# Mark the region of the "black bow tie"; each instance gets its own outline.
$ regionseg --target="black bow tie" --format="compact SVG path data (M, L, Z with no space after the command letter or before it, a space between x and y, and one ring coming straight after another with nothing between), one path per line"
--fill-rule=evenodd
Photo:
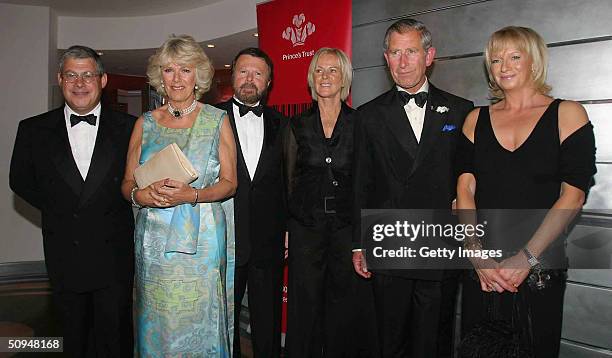
M84 116L80 116L76 114L71 114L70 119L71 127L75 126L77 124L82 121L94 126L96 125L96 116L93 114L89 114Z
M233 103L238 106L240 117L242 117L246 115L249 111L254 113L255 115L259 117L263 114L264 106L260 104L256 106L248 106L237 101L237 100L233 99Z
M398 91L400 96L404 103L404 105L409 104L407 103L411 100L409 99L414 99L416 105L419 107L423 108L424 105L427 99L428 93L423 91L415 94L411 94L407 92L403 91Z

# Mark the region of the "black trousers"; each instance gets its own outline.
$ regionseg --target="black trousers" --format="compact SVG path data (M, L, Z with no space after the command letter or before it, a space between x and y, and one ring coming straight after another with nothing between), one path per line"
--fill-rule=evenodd
M454 342L455 338L458 334L455 330L456 307L459 282L463 274L464 270L445 270L441 284L441 293L440 316L438 327L438 347L437 358L453 358L455 345Z
M420 280L374 273L373 278L374 295L379 334L379 342L382 357L397 358L409 357L414 358L431 358L437 356L437 346L438 328L442 291L440 281L434 281Z
M279 262L262 266L251 264L236 267L234 292L235 298L235 311L233 357L241 358L239 320L241 309L241 304L248 285L248 303L251 331L251 339L253 350L253 357L258 358L273 358L280 357L282 290L283 264Z
M64 342L64 357L133 357L133 351L132 286L132 281L124 283L116 283L108 287L89 292L80 293L64 291L54 291L53 296L59 315L62 321Z
M354 271L352 263L351 225L335 231L327 222L312 228L304 226L295 221L291 221L289 227L289 271L288 304L287 353L290 358L307 357L375 357L375 331L372 293L369 282L361 279Z

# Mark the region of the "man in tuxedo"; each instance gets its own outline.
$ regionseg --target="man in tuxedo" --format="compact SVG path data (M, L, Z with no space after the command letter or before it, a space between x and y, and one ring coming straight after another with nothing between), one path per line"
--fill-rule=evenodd
M281 114L262 103L272 80L273 64L268 55L258 48L246 48L238 53L233 62L232 73L233 98L229 101L219 104L218 107L227 111L236 142L238 183L235 200L236 260L235 283L235 312L234 357L240 357L240 345L239 320L243 296L248 285L248 304L254 357L280 357L280 335L284 238L286 218L282 157L282 135L286 120Z
M65 100L65 105L49 112L23 120L19 124L10 169L10 187L16 194L41 211L43 241L46 267L64 329L64 355L75 357L131 357L133 349L132 320L133 244L134 221L130 204L123 199L120 189L124 171L128 144L135 118L126 114L115 112L100 103L101 92L108 81L100 58L94 50L83 46L72 46L61 57L57 79Z
M395 84L392 89L360 107L356 124L355 143L354 203L356 220L360 219L360 209L450 209L455 196L456 178L453 168L455 148L465 116L474 107L471 102L441 90L429 82L426 72L436 56L430 33L422 22L411 19L402 19L391 25L386 32L384 43L384 56ZM355 224L353 263L357 273L364 277L372 276L382 357L436 357L437 345L447 352L452 345L452 326L456 288L456 274L439 270L382 270L372 273L368 271L364 255L361 249L360 226Z

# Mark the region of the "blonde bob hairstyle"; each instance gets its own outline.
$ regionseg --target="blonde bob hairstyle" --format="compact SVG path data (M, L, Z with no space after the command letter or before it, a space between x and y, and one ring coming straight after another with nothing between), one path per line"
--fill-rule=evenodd
M338 60L339 68L341 72L342 80L342 86L340 95L343 102L349 95L353 74L353 70L351 62L345 53L341 50L336 48L322 47L314 54L309 66L307 78L313 100L317 100L318 96L317 97L314 81L314 74L319 57L324 54L334 54Z
M546 82L548 62L548 53L546 45L541 36L531 28L514 26L507 26L493 33L490 38L485 49L485 63L488 75L490 92L493 98L502 100L505 96L502 90L495 81L491 71L491 62L494 55L510 47L514 47L528 55L532 62L531 76L535 90L542 94L548 94L552 89Z
M196 82L197 89L194 89L195 98L199 99L204 93L208 91L211 85L214 73L214 69L210 60L200 45L190 35L179 35L171 37L163 43L161 47L149 59L147 70L147 75L151 86L155 88L158 93L164 97L168 96L162 84L162 67L175 63L182 66L195 66Z

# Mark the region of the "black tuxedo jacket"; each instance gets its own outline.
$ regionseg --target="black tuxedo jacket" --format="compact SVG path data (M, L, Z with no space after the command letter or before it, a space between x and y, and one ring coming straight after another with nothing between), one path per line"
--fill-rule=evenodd
M454 169L454 157L456 145L460 135L465 117L473 107L474 103L438 89L430 83L423 129L420 142L417 142L405 112L396 87L358 108L355 129L354 198L355 233L352 243L355 248L361 247L359 222L360 209L450 209L456 194L456 175ZM395 270L383 272L387 274L413 278L440 280L442 272L437 270Z
M55 290L82 292L103 288L113 282L133 280L133 238L134 222L131 206L122 196L120 188L124 173L128 144L135 120L133 116L112 111L102 106L95 146L86 180L82 179L72 155L65 123L63 107L20 121L10 166L10 187L16 194L41 211L43 240L46 266L51 283Z
M230 121L237 147L237 168L238 186L234 197L235 203L236 265L242 266L248 263L263 265L282 262L284 254L284 236L287 216L284 178L283 174L282 137L287 121L280 113L271 108L266 106L263 113L264 127L264 136L262 149L254 176L251 180L243 155L237 131L233 110L232 100L216 105L221 109L226 110Z

